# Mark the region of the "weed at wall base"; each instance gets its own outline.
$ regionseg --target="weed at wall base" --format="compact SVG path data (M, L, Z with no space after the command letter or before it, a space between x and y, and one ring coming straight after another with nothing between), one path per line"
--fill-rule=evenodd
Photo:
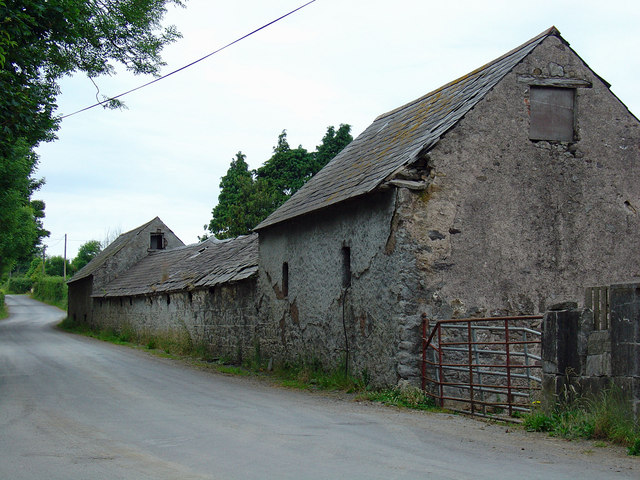
M193 357L208 361L212 358L208 346L203 342L194 342L188 332L182 328L169 330L159 333L140 332L128 324L122 324L118 328L106 327L96 329L80 322L75 322L68 316L58 326L64 330L74 333L86 335L104 341L119 344L142 346L150 350L159 350L169 355Z
M523 418L523 426L530 431L547 432L551 435L569 439L583 438L588 439L603 439L626 446L630 455L640 455L640 426L633 419L629 400L618 387L612 387L602 391L599 395L595 396L576 397L570 400L561 401L552 408L537 408Z
M441 409L436 406L434 400L417 387L399 388L387 389L369 392L365 392L362 396L368 400L384 403L386 405L429 411L438 411Z
M640 456L640 437L639 435L628 448L628 453L629 455Z

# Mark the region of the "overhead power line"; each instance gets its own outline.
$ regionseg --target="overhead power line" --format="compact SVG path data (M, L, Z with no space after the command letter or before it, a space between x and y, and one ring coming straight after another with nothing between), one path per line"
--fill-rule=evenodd
M317 0L311 0L306 3L260 27L200 58L190 63L144 84L86 107L69 114L59 117L63 119L91 109L104 104L112 100L117 99L155 83L190 67L214 55L264 29L293 14L316 1Z

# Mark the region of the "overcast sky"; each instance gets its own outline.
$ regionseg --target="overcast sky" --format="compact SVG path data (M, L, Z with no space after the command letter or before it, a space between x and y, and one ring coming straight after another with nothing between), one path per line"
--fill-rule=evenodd
M295 14L192 67L123 98L129 110L112 111L98 108L64 119L56 141L40 147L39 176L47 178L45 187L33 196L46 202L45 226L52 234L46 241L48 255L63 255L64 233L68 234L67 256L72 259L82 243L129 230L158 216L187 244L197 242L217 200L219 182L237 151L245 153L251 169L259 166L270 157L279 133L286 128L290 145L315 150L329 125L350 124L355 138L380 114L413 100L515 48L553 25L592 69L612 85L611 89L636 116L640 116L640 53L640 1L465 1L433 2L426 0L318 0ZM305 3L305 0L188 0L186 9L171 8L165 23L176 25L184 37L164 50L164 74L195 60ZM88 79L78 76L63 80L58 114L68 114L95 102L96 89ZM115 95L151 80L124 73L96 80L102 94Z

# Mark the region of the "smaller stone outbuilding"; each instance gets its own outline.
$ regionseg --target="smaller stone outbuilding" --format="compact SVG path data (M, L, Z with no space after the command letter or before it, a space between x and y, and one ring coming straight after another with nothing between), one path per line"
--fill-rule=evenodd
M71 319L84 322L90 325L94 323L94 304L91 296L97 295L111 282L138 262L152 252L184 246L183 242L164 224L160 218L156 217L150 221L121 235L110 244L84 267L75 274L68 282L68 314Z
M165 242L155 246L174 244L180 241L157 219L122 235L81 271L81 278L69 281L69 316L99 329L129 330L140 338L169 338L203 347L216 356L237 360L252 352L263 329L258 321L256 298L256 282L258 258L257 234L222 241L212 238L198 244L184 246L181 241L175 248L136 248L139 238L153 239L157 232L164 233ZM118 267L118 273L107 275Z

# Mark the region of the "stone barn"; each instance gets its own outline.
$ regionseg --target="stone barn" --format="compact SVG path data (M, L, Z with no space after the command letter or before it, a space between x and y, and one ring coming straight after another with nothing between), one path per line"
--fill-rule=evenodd
M108 284L152 252L175 248L185 244L157 217L152 220L132 230L122 234L109 245L68 281L68 316L75 321L83 321L93 326L94 320L94 302L93 297L99 295Z
M428 94L381 116L280 208L258 225L260 315L271 320L276 336L265 336L263 350L276 358L312 357L327 365L348 364L352 374L368 376L375 384L393 385L404 379L419 385L420 318L422 313L433 319L459 317L543 313L551 304L583 298L584 287L639 279L640 122L610 90L610 85L587 65L553 27L501 57Z

